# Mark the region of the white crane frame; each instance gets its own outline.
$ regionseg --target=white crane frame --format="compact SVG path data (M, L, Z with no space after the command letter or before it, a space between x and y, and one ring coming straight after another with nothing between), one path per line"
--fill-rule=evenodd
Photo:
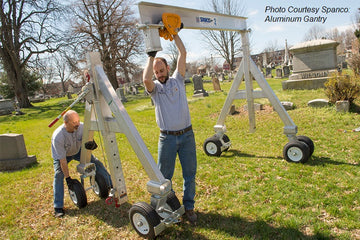
M235 77L216 124L214 127L215 135L205 140L204 145L204 150L207 155L214 156L219 156L231 146L231 142L227 135L225 135L226 130L225 121L234 100L239 99L246 99L248 108L249 124L250 132L254 132L256 128L255 115L254 99L261 98L267 98L275 109L284 124L283 132L290 141L284 146L283 153L285 159L290 162L299 162L303 163L307 161L314 151L314 145L311 139L305 136L296 136L297 132L297 127L277 97L256 65L251 58L249 44L249 29L247 29L246 21L246 17L234 16L211 12L185 8L145 2L138 3L141 20L139 28L143 29L145 35L146 51L149 52L162 50L158 29L164 27L161 21L163 13L175 13L179 15L183 24L184 29L214 30L227 31L236 31L241 34L243 57L238 71ZM262 90L254 91L252 79L255 79ZM245 81L245 90L238 90L242 81Z

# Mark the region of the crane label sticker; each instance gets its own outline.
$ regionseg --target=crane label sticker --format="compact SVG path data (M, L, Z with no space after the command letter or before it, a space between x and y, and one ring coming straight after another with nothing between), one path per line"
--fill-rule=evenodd
M214 17L209 17L200 16L196 17L196 22L209 27L212 26L216 26L217 24L216 18Z

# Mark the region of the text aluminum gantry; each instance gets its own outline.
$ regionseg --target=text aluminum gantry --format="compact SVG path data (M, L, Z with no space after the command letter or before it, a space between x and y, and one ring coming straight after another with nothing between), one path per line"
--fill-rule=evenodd
M241 34L243 57L238 71L235 77L220 114L216 124L214 127L215 135L205 140L203 147L206 154L212 156L219 156L231 146L231 142L226 133L225 120L233 102L236 99L246 99L248 108L250 132L254 132L256 127L255 120L255 114L254 99L261 98L267 98L270 102L284 124L283 132L290 141L283 147L283 154L285 159L290 162L299 162L303 163L308 161L314 150L314 146L313 142L309 137L303 136L296 136L297 131L297 127L294 123L285 109L250 56L249 39L249 31L247 28L245 17L227 15L211 12L157 4L146 2L141 2L138 4L141 20L140 29L143 29L145 35L146 51L162 51L158 29L163 27L162 20L162 13L175 13L181 17L181 21L184 29L214 30L227 31L235 31ZM253 86L252 77L256 80L261 90L253 90ZM245 80L245 90L239 90L240 83Z

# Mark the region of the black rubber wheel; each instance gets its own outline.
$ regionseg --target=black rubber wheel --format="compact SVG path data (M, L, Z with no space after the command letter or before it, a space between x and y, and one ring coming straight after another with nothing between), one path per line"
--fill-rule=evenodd
M83 186L77 179L73 179L73 190L70 190L69 188L69 193L70 197L73 202L78 208L82 208L86 206L87 204L87 198L85 190Z
M203 143L203 148L205 152L208 156L220 156L222 152L221 149L221 143L219 139L213 136L205 140L204 145Z
M166 202L173 211L178 210L181 206L180 202L176 195L172 190L168 195L167 197L167 201Z
M229 137L225 134L224 134L222 138L222 140L226 143L230 141ZM227 147L227 148L222 151L228 151L229 147Z
M296 136L297 140L305 143L308 145L310 152L309 158L311 155L312 157L312 155L314 151L314 147L315 149L313 141L308 137L307 136L303 136L299 135L301 136Z
M129 215L130 221L133 227L140 236L146 238L150 239L154 239L155 238L155 234L154 227L160 224L160 218L153 207L150 205L144 202L139 202L134 204L131 208L129 212Z
M283 153L285 160L289 162L298 163L304 163L308 161L310 153L310 150L307 144L303 142L299 141L293 141L289 142L284 146Z
M100 173L96 173L95 177L95 181L93 183L93 176L90 177L90 183L93 187L93 192L98 196L103 199L105 199L108 197L109 193L109 188L106 182L106 181L105 177L101 174Z

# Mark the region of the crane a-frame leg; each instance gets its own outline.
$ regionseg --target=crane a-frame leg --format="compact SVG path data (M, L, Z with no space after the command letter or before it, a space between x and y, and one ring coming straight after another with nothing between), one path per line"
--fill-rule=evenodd
M124 176L122 169L116 138L116 133L122 133L126 136L133 149L150 179L147 184L147 189L151 195L150 204L144 202L140 202L133 205L129 212L131 222L137 232L144 237L153 238L169 226L180 221L180 217L184 214L185 210L173 192L170 180L164 178L157 165L129 116L107 77L103 69L99 53L88 53L88 61L91 77L91 81L83 87L83 92L86 92L85 99L84 129L83 133L82 146L84 146L85 142L93 140L94 131L100 132L102 137L107 160L109 166L112 183L113 184L107 203L115 202L118 207L127 201L127 194ZM94 176L94 166L90 161L91 151L83 147L82 149L80 163L77 167L78 171L82 174L82 178Z

